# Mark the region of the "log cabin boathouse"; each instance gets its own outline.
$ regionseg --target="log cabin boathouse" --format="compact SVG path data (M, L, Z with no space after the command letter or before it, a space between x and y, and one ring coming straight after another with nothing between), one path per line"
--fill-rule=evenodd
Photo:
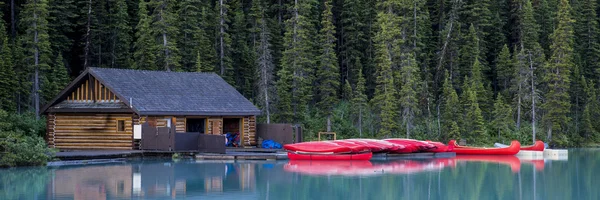
M168 127L171 133L192 133L220 135L226 133L239 133L241 146L251 146L256 145L256 116L261 112L253 104L219 76L213 73L150 71L121 69L95 68L88 68L65 88L61 93L41 109L42 114L47 115L47 127L46 140L49 146L63 150L70 149L138 149L142 127L151 127L157 130L162 127ZM158 143L165 142L158 139Z

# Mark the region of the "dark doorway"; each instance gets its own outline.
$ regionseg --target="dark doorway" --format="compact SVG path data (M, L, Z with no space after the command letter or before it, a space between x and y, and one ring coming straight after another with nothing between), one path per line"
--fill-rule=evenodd
M186 125L186 132L198 132L202 134L205 134L205 121L207 121L203 118L187 118Z

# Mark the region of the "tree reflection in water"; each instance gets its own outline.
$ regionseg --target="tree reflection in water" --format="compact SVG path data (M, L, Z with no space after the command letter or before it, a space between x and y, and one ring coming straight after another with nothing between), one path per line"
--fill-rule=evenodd
M567 161L536 160L532 161L509 158L502 160L495 160L488 158L459 157L452 159L381 161L365 162L306 162L302 161L278 162L211 162L156 160L141 160L122 163L49 168L45 167L0 169L0 199L127 199L131 198L150 199L194 198L207 199L349 199L596 199L600 198L600 191L596 188L600 181L600 151L592 149L571 150Z

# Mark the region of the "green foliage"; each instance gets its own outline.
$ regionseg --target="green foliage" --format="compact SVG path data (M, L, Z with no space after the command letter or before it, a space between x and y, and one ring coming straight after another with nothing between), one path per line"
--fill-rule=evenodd
M126 0L116 0L110 3L111 8L113 8L108 15L110 18L108 27L109 31L109 52L109 56L108 60L109 64L105 64L113 68L117 67L120 68L132 68L133 66L132 54L130 50L131 45L133 41L131 35L132 31L132 27L130 25L128 12L128 5L126 4Z
M501 93L497 95L493 108L491 125L493 130L492 134L497 133L498 141L506 141L512 139L510 135L514 126L514 122L512 114L513 112L510 106L504 102L504 98Z
M176 37L179 33L179 30L177 26L177 17L176 12L177 2L174 0L150 0L148 4L151 14L150 31L155 41L159 43L156 55L156 60L158 69L163 69L168 71L173 70L179 70L181 57L177 45Z
M505 43L497 59L496 63L496 67L500 91L503 91L509 88L512 78L514 74L514 65L513 61L510 56L511 56L508 48L506 44Z
M466 135L467 141L471 141L471 143L477 144L481 144L487 141L488 137L484 119L481 110L477 101L477 92L468 90L468 101L467 110L465 111L464 130L465 130L464 135Z
M317 103L321 111L325 113L325 115L329 115L333 106L339 101L338 92L340 87L339 76L339 68L337 62L337 56L334 51L336 38L335 37L335 28L333 24L333 14L329 0L324 3L325 8L322 14L320 36L319 43L321 52L318 57L319 63L319 67L317 70L319 86L318 87L318 97L319 101Z
M135 51L134 52L135 69L155 70L159 68L156 64L156 56L154 53L159 47L155 42L151 30L151 19L148 13L148 4L144 1L140 1L138 9L138 14L139 22L136 27L136 40L134 46Z
M442 134L440 139L443 141L448 141L452 139L459 140L461 135L460 130L459 123L462 116L463 110L458 98L456 91L449 80L449 74L446 70L445 77L443 87L443 102L442 125Z
M42 87L44 98L42 98L48 100L43 102L44 105L48 101L52 100L56 95L66 87L70 80L68 75L67 70L63 62L63 58L61 54L59 54L49 70L48 75L44 80L43 89Z
M76 23L73 23L73 19L77 17L76 9L76 5L74 0L50 0L49 3L49 35L51 43L51 47L53 51L53 55L63 54L66 55L70 55L66 53L68 53L74 40L74 39L68 36L68 34L73 34ZM126 51L121 53L127 53ZM126 50L129 52L129 49Z
M8 110L10 111L15 109L14 93L17 86L17 83L15 77L15 73L13 69L13 62L11 54L11 50L8 39L5 35L3 37L4 28L3 23L4 22L0 21L0 40L3 40L0 43L0 105L0 109Z
M400 74L401 78L401 84L402 86L399 92L401 112L403 125L406 132L406 137L410 139L410 134L413 127L415 118L420 114L420 110L418 108L418 100L417 95L418 87L420 82L420 73L415 59L412 54L408 54L402 62L402 66Z
M570 120L569 111L571 105L569 93L570 76L571 70L574 66L572 58L573 48L573 30L572 25L573 21L570 15L571 9L568 0L560 0L560 4L557 19L559 23L551 36L552 42L551 48L552 54L546 68L543 79L548 86L545 100L543 107L546 112L544 119L545 124L548 131L548 138L551 142L555 142L559 145L567 144L567 124ZM552 139L553 135L558 136L556 139Z
M352 135L376 137L398 136L408 130L412 138L449 140L469 136L474 126L465 119L468 111L476 119L469 96L474 92L487 130L492 138L497 135L499 128L514 122L515 131L501 129L501 140L517 139L530 142L533 119L543 119L537 132L559 134L561 145L582 145L586 141L594 142L600 126L590 124L598 117L597 98L589 98L591 88L597 87L600 70L600 45L597 1L519 0L512 1L398 0L373 1L357 0L244 1L240 0L205 1L197 0L109 0L105 1L63 0L16 0L15 30L11 29L6 3L0 22L0 108L12 112L25 113L55 97L71 76L76 76L87 67L109 67L160 70L216 72L269 115L271 123L301 123L313 132L321 130L325 114L331 114L332 126L353 127ZM509 118L499 113L508 107L512 112ZM349 105L348 113L341 112L344 103ZM36 68L39 76L36 83Z
M44 165L52 156L52 152L41 137L45 131L45 120L36 120L34 114L22 115L8 114L6 111L0 110L0 155L0 167L7 167L33 165Z
M315 32L314 24L310 20L311 7L314 2L308 1L299 1L291 5L292 15L286 22L286 30L284 36L284 47L283 56L281 60L281 68L278 73L279 79L276 84L279 97L279 105L278 112L285 117L281 117L282 121L287 122L299 122L308 110L308 105L312 98L313 91L312 84L314 78L315 55L312 49L314 46L311 34Z

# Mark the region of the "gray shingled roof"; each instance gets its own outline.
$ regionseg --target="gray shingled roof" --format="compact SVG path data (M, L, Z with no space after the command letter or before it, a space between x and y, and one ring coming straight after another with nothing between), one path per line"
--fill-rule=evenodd
M95 77L106 85L110 89L128 103L131 98L131 106L141 115L260 115L260 110L256 107L253 104L219 76L213 73L179 72L153 71L101 68L89 68L89 72Z

